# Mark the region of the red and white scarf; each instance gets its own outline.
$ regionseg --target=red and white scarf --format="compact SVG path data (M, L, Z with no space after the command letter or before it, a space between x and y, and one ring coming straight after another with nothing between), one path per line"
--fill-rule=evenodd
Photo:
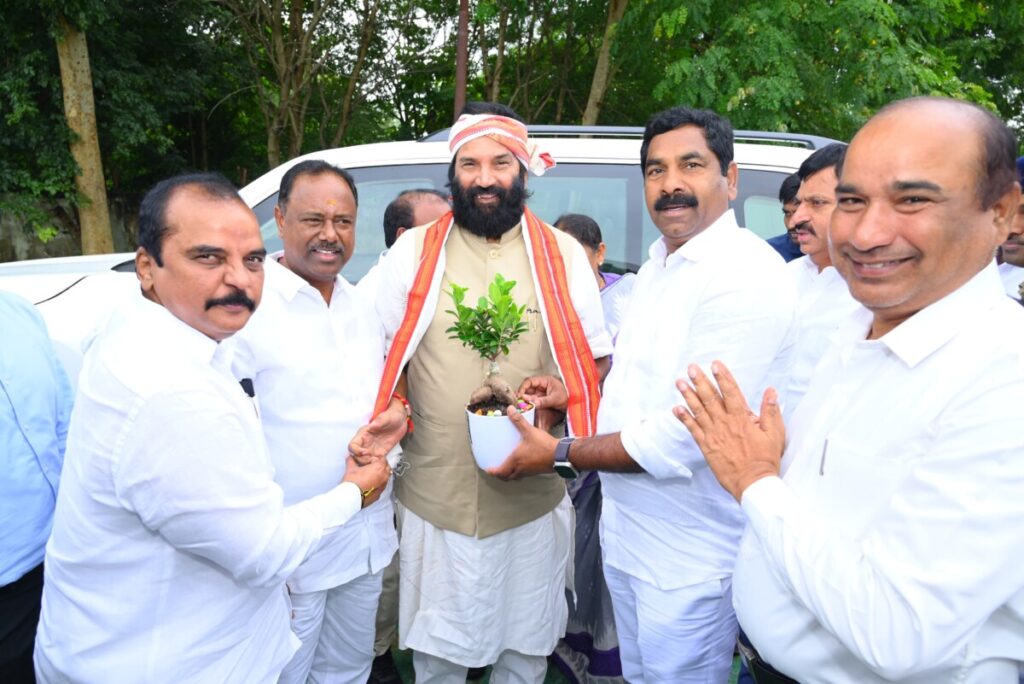
M526 208L524 215L524 235L544 324L555 360L569 395L567 418L570 433L575 436L589 436L595 433L599 394L599 378L591 350L577 312L572 304L564 260L552 230ZM443 248L454 222L449 212L427 228L419 263L408 297L403 319L393 338L388 354L374 409L374 416L387 408L403 367L414 350L409 345L417 344L420 319L429 296L439 297L439 279L434 276L443 257Z

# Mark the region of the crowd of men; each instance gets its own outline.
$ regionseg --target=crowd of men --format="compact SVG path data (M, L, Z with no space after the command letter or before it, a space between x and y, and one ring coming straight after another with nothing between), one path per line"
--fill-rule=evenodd
M715 112L678 107L653 115L645 128L640 157L646 206L661 235L636 277L604 273L601 229L588 217L569 213L547 225L528 208L528 178L553 166L514 111L494 103L473 103L450 130L449 194L421 188L400 194L385 213L387 252L356 287L341 274L354 249L359 191L347 171L316 160L297 163L282 178L275 216L284 251L267 255L256 218L227 180L205 173L160 182L141 201L136 266L141 295L90 338L75 397L32 305L0 292L0 443L6 467L0 491L0 680L55 682L397 682L387 667L391 645L411 650L417 684L464 682L488 665L492 683L543 682L550 657L575 679L592 682L727 682L737 647L754 682L1018 682L1024 651L1024 434L1012 424L1024 401L1024 205L1016 141L1006 125L981 107L927 96L893 102L871 118L849 143L819 148L779 190L788 233L768 243L738 225L730 206L740 184L730 123ZM502 362L503 376L538 410L535 426L508 407L522 441L502 465L484 471L475 464L466 429L464 403L490 364L450 338L447 293L457 283L474 302L498 274L511 281L528 325Z

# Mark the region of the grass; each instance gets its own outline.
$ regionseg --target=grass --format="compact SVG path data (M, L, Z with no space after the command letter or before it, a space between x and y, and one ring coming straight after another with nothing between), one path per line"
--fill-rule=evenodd
M400 650L395 646L392 650L393 657L405 684L413 684L414 678L411 650ZM570 684L569 680L554 666L549 667L543 684ZM734 659L731 675L728 684L736 684L739 666L739 657ZM488 667L483 678L477 681L481 684L487 684L489 681L491 668Z

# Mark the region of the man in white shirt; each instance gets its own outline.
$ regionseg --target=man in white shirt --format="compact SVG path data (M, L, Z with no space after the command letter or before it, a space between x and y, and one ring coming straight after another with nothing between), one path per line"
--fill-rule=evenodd
M737 366L742 386L753 392L780 380L786 369L796 296L781 257L759 237L737 226L728 202L736 196L738 170L733 160L733 134L729 122L713 112L677 107L656 115L648 122L641 151L645 196L650 215L663 236L650 247L650 258L640 270L615 348L598 416L598 437L558 441L516 419L525 440L496 474L513 478L569 465L578 470L602 470L603 504L601 529L606 579L612 597L624 679L631 682L727 682L738 628L731 604L731 575L744 520L740 508L715 479L695 443L671 414L678 397L666 379L678 376L690 362L725 357ZM558 401L554 390L538 401Z
M997 260L999 264L999 273L1007 295L1019 301L1024 299L1024 257L1024 199L1018 207L1015 219L1010 228L1008 238L1000 247L997 253ZM1024 187L1024 156L1017 159L1017 167L1019 180Z
M801 179L792 220L803 257L786 264L797 291L797 314L791 367L784 386L785 416L790 415L805 393L814 368L828 346L832 332L860 306L851 296L845 281L832 264L829 256L827 231L836 202L837 170L842 164L846 148L844 143L833 143L815 151L802 163L798 173Z
M346 481L318 496L286 506L266 451L255 406L230 373L231 336L245 325L261 298L265 252L256 218L225 178L209 174L177 177L157 184L144 198L140 210L136 267L143 295L115 314L86 354L70 428L52 535L47 547L42 613L34 655L39 681L172 682L274 682L298 645L290 630L284 581L319 544L325 533L377 498L377 491L361 494L388 477L388 467L381 462L346 473Z
M695 437L717 478L741 504L748 519L734 578L734 598L739 621L758 653L751 670L764 673L766 663L802 683L907 682L1016 683L1024 651L1024 439L1019 427L1024 395L1024 310L1003 295L991 253L1005 239L1021 194L1012 166L1017 142L1003 123L981 107L944 98L917 98L888 105L853 138L841 171L830 233L832 259L866 309L842 328L817 369L806 397L785 431L774 392L765 392L759 417L752 414L723 363L711 365L722 395L696 365L688 370L696 390L679 381L688 408L676 412Z
M385 356L384 330L373 308L339 273L354 251L358 191L350 174L321 160L308 160L292 166L282 178L275 215L284 250L268 257L262 305L236 339L237 349L232 367L236 377L252 380L269 453L286 506L330 490L346 473L347 446L359 428L370 421ZM292 626L302 645L282 674L281 683L328 682L366 682L373 654L374 623L382 576L397 547L389 486L381 498L326 535L320 545L287 580L292 607ZM401 437L406 427L406 407L395 397L382 417Z
M399 237L408 229L433 222L450 210L447 194L429 187L402 191L385 209L383 220L384 241L386 249L381 253L377 263L359 280L356 286L359 292L365 295L372 303L375 299L381 273L381 264L388 251Z

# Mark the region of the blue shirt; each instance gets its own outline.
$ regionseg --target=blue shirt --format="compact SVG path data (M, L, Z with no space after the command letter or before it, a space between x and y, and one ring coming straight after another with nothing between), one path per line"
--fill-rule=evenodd
M792 241L787 233L783 233L766 240L787 262L789 262L804 256L799 246Z
M10 293L0 292L0 474L0 576L0 587L12 583L43 561L45 546L50 534L72 402L72 393L66 374L56 357L43 320L30 303Z

